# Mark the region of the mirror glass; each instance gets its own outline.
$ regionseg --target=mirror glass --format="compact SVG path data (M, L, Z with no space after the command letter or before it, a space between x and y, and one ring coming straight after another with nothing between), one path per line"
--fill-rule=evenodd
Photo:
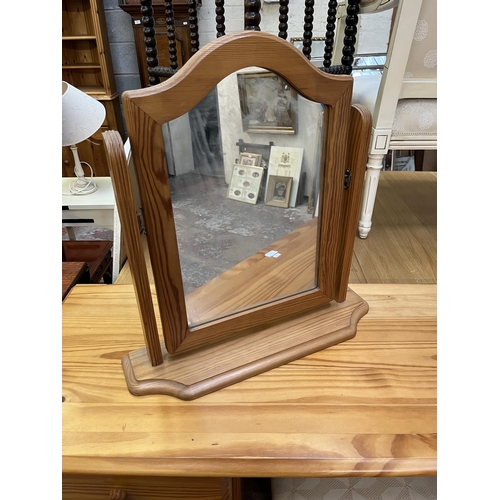
M323 106L300 95L278 76L263 69L254 67L241 70L227 77L201 102L186 114L162 126L188 318L190 328L315 288L317 283L316 255L319 171L321 164L323 117Z

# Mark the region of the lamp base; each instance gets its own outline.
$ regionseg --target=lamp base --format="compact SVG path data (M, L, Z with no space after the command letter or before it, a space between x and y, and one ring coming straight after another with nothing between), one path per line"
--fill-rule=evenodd
M90 179L83 177L79 177L77 180L73 181L69 184L69 190L72 195L87 195L97 191L98 187L96 183Z
M75 163L74 171L77 178L78 179L70 183L69 188L71 195L87 195L95 192L98 188L96 184L92 179L93 173L92 168L87 162L82 162L89 166L91 173L91 179L86 178L79 157L76 144L69 147L73 154Z

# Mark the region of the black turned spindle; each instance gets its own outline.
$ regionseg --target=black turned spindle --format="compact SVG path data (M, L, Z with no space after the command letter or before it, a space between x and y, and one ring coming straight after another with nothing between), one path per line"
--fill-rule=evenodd
M217 38L225 35L225 15L224 0L215 0L216 10L216 34Z
M360 0L348 0L344 41L343 56L341 61L343 66L348 66L350 69L349 74L351 73L354 60L358 18Z
M153 68L149 68L148 70L151 76L157 77L168 78L174 75L178 70L175 70L169 67L162 66L158 66Z
M261 17L260 13L261 5L261 0L245 0L244 4L245 10L245 30L260 31L260 25Z
M192 54L196 53L199 49L198 19L197 15L197 11L196 0L188 0L188 16L190 33L191 49Z
M165 0L165 10L167 29L167 37L169 41L169 45L170 67L174 70L178 69L177 54L176 44L175 27L175 22L174 17L173 4L172 0Z
M278 36L286 41L287 37L288 24L289 0L279 0L280 5L279 10L279 31Z
M340 65L335 65L337 66L324 67L318 68L321 70L325 72L325 73L339 75L348 75L350 74L352 69L350 66Z
M148 68L149 77L148 78L150 85L155 85L161 82L160 81L159 77L151 74L151 69L158 66L155 32L154 27L154 22L152 0L141 0L141 10L143 29L145 48L146 46L146 61Z
M310 60L311 54L313 29L314 9L314 0L305 0L304 17L303 49L302 52Z
M333 46L335 33L335 28L337 8L337 0L330 0L328 4L328 8L326 26L325 40L324 55L324 60L323 64L325 68L329 68L331 66Z

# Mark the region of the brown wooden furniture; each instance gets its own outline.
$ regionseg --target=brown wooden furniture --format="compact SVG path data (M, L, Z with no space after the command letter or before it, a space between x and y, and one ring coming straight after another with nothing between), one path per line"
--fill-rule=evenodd
M62 259L63 263L77 262L84 262L88 264L89 268L89 283L99 283L104 277L104 282L108 284L112 282L111 272L112 260L111 250L113 245L113 241L97 240L74 240L66 241L62 241Z
M141 323L133 285L76 285L63 303L62 428L63 500L107 499L111 489L122 490L135 499L164 498L238 499L228 478L249 477L324 477L436 475L437 438L436 407L436 285L352 285L353 290L370 302L370 312L359 322L357 335L347 342L324 350L190 402L167 396L134 397L126 388L120 362L124 353L138 349L143 343ZM157 295L153 293L154 307L157 313Z
M176 61L179 68L192 56L190 30L190 8L196 8L201 4L200 0L193 1L185 0L173 0L172 5L174 14ZM141 83L141 87L147 87L149 83L149 78L145 42L145 21L141 6L141 0L119 0L119 7L130 15L132 23ZM151 22L154 22L157 56L164 66L171 66L169 50L171 35L167 26L167 22L165 2L157 0L152 2L151 7L153 11ZM161 82L166 78L160 78Z
M137 39L145 57L139 57L149 85L155 85L176 73L179 68L179 41L185 40L185 34L179 34L177 17L179 9L183 15L182 5L186 3L189 16L187 21L182 21L183 25L189 26L190 47L187 54L195 54L199 49L199 41L197 11L198 0L166 0L162 2L150 0L121 0L126 4L141 4L141 19L135 19L134 24L143 24L143 36ZM331 74L351 74L355 51L358 19L361 0L347 0L346 17L336 31L337 2L329 2L327 11L325 36L320 38L324 43L324 56L321 70ZM309 60L311 57L313 37L314 21L314 0L304 0L302 13L304 22L303 27L302 52ZM261 0L244 0L242 16L242 26L245 30L260 31L261 12L262 4ZM297 8L302 10L302 5L293 4L290 12L289 0L280 0L279 16L277 20L277 36L285 40L288 38L288 17L297 15ZM217 39L226 35L225 16L225 0L216 0L215 5L215 26ZM169 56L167 59L165 50L156 50L163 45L166 49L167 41L156 36L154 6L164 8L167 18L157 18L160 26L161 33L167 35ZM337 53L334 57L342 64L332 65L334 40L340 35L340 28L343 28L341 55ZM182 44L181 59L185 54L186 44ZM339 53L340 44L336 44Z
M143 321L146 347L138 353L124 359L124 370L130 390L137 394L164 393L190 399L349 338L355 334L357 321L368 310L365 301L346 289L355 235L355 221L365 165L363 160L370 128L370 116L363 107L350 107L352 77L325 74L314 67L290 44L275 36L264 33L246 31L222 37L203 48L177 74L162 85L124 93L123 100L140 191L155 283L158 296L165 351L171 354L182 352L244 333L253 335L239 336L236 345L228 340L228 350L220 350L234 361L232 354L244 350L249 358L239 360L224 372L212 372L210 385L203 382L205 375L186 380L185 373L172 380L171 361L165 357L151 315L151 299L146 285L148 280L131 198L132 191L122 144L117 133L107 132L105 138L114 187ZM162 124L178 118L191 109L225 77L246 66L263 67L275 72L306 98L323 105L325 119L321 159L321 185L317 229L302 236L300 231L291 234L289 240L277 246L287 249L280 260L271 263L262 252L230 270L231 287L212 286L209 293L216 301L208 305L196 299L195 316L204 320L202 325L190 322L189 300L185 301L165 159ZM272 331L276 346L264 361L261 345L270 323L331 304L332 315L328 316L324 329L314 328L307 315L300 318L311 334L305 343L297 330L295 336ZM190 373L199 361L186 356L182 362ZM307 268L298 281L292 279L299 265ZM210 306L212 316L204 315ZM252 348L246 345L251 336Z
M119 95L116 88L107 33L103 2L99 0L63 0L62 5L62 80L67 82L100 101L106 109L106 117L101 129L94 134L90 139L79 144L78 149L80 158L91 165L95 176L109 176L109 171L102 143L102 130L117 130L124 138L124 125L119 100ZM68 146L62 149L62 177L74 177L74 158ZM89 174L88 168L84 164L85 173Z
M66 262L62 261L62 299L63 301L69 292L76 284L81 283L90 283L89 267L86 262Z

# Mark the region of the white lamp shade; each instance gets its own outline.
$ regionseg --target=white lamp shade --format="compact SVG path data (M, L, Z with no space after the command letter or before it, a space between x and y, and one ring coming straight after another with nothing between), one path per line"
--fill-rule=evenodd
M93 135L100 127L104 120L106 112L104 106L97 100L91 97L63 80L62 85L62 146L68 146L77 144Z

